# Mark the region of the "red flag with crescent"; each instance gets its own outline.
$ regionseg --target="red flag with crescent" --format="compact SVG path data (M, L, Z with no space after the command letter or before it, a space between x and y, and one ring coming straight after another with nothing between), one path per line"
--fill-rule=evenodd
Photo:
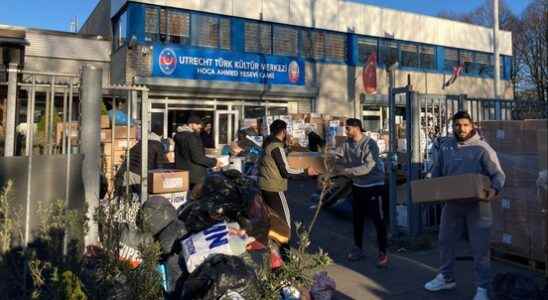
M377 76L376 72L377 64L376 53L373 52L368 58L366 63L363 67L362 74L363 86L365 93L370 94L375 94L377 91Z

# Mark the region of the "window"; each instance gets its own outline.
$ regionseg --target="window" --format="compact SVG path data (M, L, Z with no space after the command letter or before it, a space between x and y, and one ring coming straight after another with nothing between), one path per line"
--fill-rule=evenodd
M329 33L325 33L325 58L330 60L339 61L346 61L346 34Z
M187 13L178 12L169 10L167 13L167 37L169 42L187 44L189 39L190 21L190 15Z
M475 62L477 66L479 76L483 76L488 77L493 75L493 68L492 55L487 54L483 53L476 53L475 56Z
M167 42L167 10L165 9L160 9L159 26L160 36L160 40L165 42L166 40Z
M146 8L145 11L145 41L148 42L156 41L158 39L159 29L159 20L158 9L156 8Z
M417 45L407 44L402 44L400 45L401 55L401 62L402 66L407 67L414 67L414 68L418 67L418 49Z
M261 24L254 22L245 22L245 51L250 52L268 54L272 53L271 24Z
M435 51L434 47L430 46L420 46L419 50L420 52L420 67L423 69L435 69L436 65L435 55Z
M121 47L126 44L127 40L127 12L125 12L121 15L120 15L118 19L114 24L113 36L114 48L117 49Z
M359 39L358 40L358 61L360 64L364 64L368 59L372 53L377 53L377 41L376 39L368 38L361 38Z
M380 52L381 59L380 62L385 65L384 66L388 67L398 61L398 43L393 41L381 41L381 45Z
M471 74L474 73L475 65L474 67L473 54L471 51L460 51L460 61L461 63L464 67L463 71L467 74Z
M298 31L295 29L283 26L274 26L273 31L273 53L276 55L297 56L298 52Z
M325 48L325 33L316 31L302 31L303 39L303 53L305 58L318 59L323 59L325 55L324 46Z
M230 49L230 23L229 19L197 14L192 15L193 20L192 33L192 42L194 46L213 48Z
M445 58L444 59L444 70L452 72L454 67L457 67L459 64L459 55L458 50L452 49L444 49Z

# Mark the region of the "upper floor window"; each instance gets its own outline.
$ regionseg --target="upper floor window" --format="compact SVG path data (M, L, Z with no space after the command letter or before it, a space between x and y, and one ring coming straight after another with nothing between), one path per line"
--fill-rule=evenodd
M326 33L325 38L325 58L330 60L339 61L345 61L347 56L346 45L346 35L338 33Z
M444 70L449 71L453 71L453 68L458 66L459 64L459 55L458 50L454 49L447 49L447 48L443 50L445 55L444 62Z
M146 42L150 42L154 41L158 39L159 29L159 18L158 9L149 7L145 9L145 40Z
M302 30L303 42L303 53L305 58L318 59L323 59L325 56L325 32L316 31Z
M372 53L377 53L377 40L372 38L362 38L358 39L358 62L361 64L366 63Z
M272 40L271 36L272 28L270 24L262 24L255 22L246 22L244 26L245 34L245 43L244 47L246 52L250 52L268 54L272 54Z
M192 44L196 46L203 47L213 48L230 49L230 19L218 17L196 14L192 16L193 20L192 29Z
M284 26L273 25L273 54L277 55L292 56L298 56L298 32L296 29Z
M124 12L124 13L120 15L116 21L115 20L113 31L113 38L114 48L117 49L124 45L127 41L127 12Z
M480 76L492 76L493 74L493 68L492 55L484 53L476 53L475 56L475 62L477 65L477 71Z
M425 69L435 69L436 65L435 54L435 48L432 46L427 46L421 45L419 49L420 68Z
M475 73L476 69L476 65L474 64L473 53L474 52L461 50L460 53L460 62L464 67L463 71L467 74L471 74Z
M417 68L419 63L418 50L418 49L417 45L411 44L402 44L400 45L401 55L401 65L405 67L410 67Z
M385 40L380 42L380 57L381 57L380 61L384 66L388 67L390 66L399 60L398 49L398 43L394 41Z

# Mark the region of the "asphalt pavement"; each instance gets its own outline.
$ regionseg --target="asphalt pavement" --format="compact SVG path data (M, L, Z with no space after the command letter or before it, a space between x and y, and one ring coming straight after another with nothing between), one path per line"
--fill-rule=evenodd
M335 299L377 299L410 300L419 299L423 300L436 299L451 300L472 299L476 290L474 282L472 261L458 261L455 267L457 286L455 290L436 293L428 292L423 288L424 284L436 276L439 262L439 252L435 245L431 248L418 251L394 251L389 254L390 261L388 269L379 269L375 267L377 253L374 228L371 223L366 225L365 249L367 254L366 259L356 262L347 261L346 256L352 247L352 224L349 216L335 214L326 210L322 210L311 235L312 242L310 250L321 248L329 253L334 262L327 270L330 276L335 279L337 287ZM290 182L288 194L288 199L293 221L299 221L308 225L314 215L313 202L309 199L316 190L316 183L311 180L295 180ZM516 272L526 274L536 280L540 286L544 282L542 273L532 272L526 268L496 261L492 261L492 273ZM463 241L458 246L457 256L470 256L470 250L467 244Z

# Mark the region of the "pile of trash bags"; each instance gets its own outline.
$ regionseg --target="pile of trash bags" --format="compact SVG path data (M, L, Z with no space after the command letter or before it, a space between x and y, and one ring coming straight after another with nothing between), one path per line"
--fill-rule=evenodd
M276 222L278 218L263 201L256 181L233 169L208 175L200 191L193 192L194 198L177 209L165 198L152 195L141 206L135 218L135 227L127 226L122 233L121 246L123 259L128 260L134 268L139 266L139 244L155 241L161 245L161 258L158 269L162 276L166 299L260 299L260 282L256 271L265 265L273 270L284 264L277 246L288 239L290 230L284 222ZM333 291L334 284L329 281L325 275L318 275L319 287L315 287L319 296ZM280 299L287 299L281 292ZM323 296L318 299L329 299Z

